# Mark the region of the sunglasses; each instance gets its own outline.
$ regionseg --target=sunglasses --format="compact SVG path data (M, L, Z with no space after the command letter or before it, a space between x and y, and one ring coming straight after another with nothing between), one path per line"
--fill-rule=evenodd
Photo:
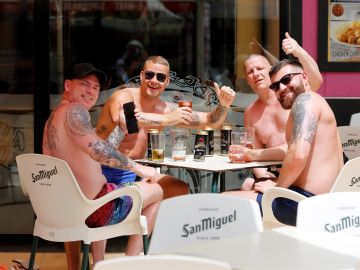
M301 73L290 73L285 75L278 81L273 83L268 87L271 89L276 92L278 91L280 87L280 83L287 86L291 81L294 76L296 75L303 74Z
M145 79L150 80L156 75L156 79L160 82L165 82L165 81L167 77L167 75L163 73L156 73L152 71L146 71L144 72L145 78Z

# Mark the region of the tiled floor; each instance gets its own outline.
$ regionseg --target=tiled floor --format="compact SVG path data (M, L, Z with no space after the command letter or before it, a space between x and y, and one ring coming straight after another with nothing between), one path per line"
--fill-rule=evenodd
M0 235L0 266L9 267L4 269L10 269L9 266L13 265L12 260L17 259L23 259L28 260L30 255L32 235ZM36 257L36 264L39 264L41 270L67 270L66 257L63 246L63 243L56 243L43 240L39 240L38 251ZM125 237L121 237L108 240L106 259L119 256L124 256L124 251L127 238Z

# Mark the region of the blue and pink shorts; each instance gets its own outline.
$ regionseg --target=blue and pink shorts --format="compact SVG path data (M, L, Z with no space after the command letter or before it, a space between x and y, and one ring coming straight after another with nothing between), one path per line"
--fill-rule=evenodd
M98 209L85 220L86 225L92 228L105 226L119 223L125 219L129 213L132 207L133 203L131 196L122 196L118 198L107 203ZM103 187L98 194L94 199L100 198L101 197L116 189L124 187L122 184L117 185L112 183L106 183Z

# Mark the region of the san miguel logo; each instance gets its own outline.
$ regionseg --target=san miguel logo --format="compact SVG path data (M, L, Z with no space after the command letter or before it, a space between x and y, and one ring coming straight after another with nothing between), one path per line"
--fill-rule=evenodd
M352 177L351 181L349 186L351 187L359 183L360 181L360 177Z
M183 233L180 237L189 237L189 234L190 235L202 232L213 229L218 230L223 226L236 221L236 210L234 210L233 214L221 217L208 217L201 220L199 224L195 224L191 225L192 224L187 224L183 225Z
M37 173L32 173L33 183L34 183L40 180L45 179L50 179L51 177L52 176L58 174L58 172L56 166L53 169L49 170L41 170Z
M346 142L342 143L342 146L343 148L351 146L358 146L356 145L360 143L360 139L350 139Z
M358 228L360 225L360 216L346 216L342 218L341 218L338 223L333 224L329 223L326 223L324 226L324 230L327 232L331 232L333 233L348 229L349 228L354 227Z

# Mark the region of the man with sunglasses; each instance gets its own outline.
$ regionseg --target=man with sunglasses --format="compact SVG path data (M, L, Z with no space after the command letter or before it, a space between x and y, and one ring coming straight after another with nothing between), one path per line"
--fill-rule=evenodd
M220 88L215 82L214 88L219 99L219 105L211 112L202 112L194 111L189 107L180 107L175 103L161 101L161 96L170 82L170 67L168 61L164 58L160 56L150 56L145 62L142 70L140 74L140 83L139 87L130 87L117 90L106 102L98 120L96 130L97 134L104 139L110 139L113 143L118 145L118 150L122 153L133 159L143 158L147 150L148 142L147 132L151 128L156 128L161 129L166 126L179 126L189 128L200 129L206 126L216 128L220 127L226 118L227 112L235 97L235 93L231 88L224 86ZM164 199L188 193L188 187L186 183L172 176L162 174L157 183L162 187L164 194ZM130 101L134 101L136 109L136 115L138 122L138 132L131 134L128 131L124 114L123 105ZM103 172L107 177L109 181L131 182L136 180L136 174L128 171L123 171L109 167L103 166Z
M289 59L284 59L270 69L269 75L271 79L270 87L278 100L283 109L289 111L289 117L285 127L286 139L288 146L283 162L279 177L276 183L270 180L260 182L255 185L255 191L239 191L238 195L250 198L256 199L261 207L262 194L270 187L275 186L290 189L308 197L329 192L335 180L343 165L342 148L338 133L336 120L333 112L323 97L311 90L307 75L302 66L297 60ZM273 203L272 206L275 217L280 221L286 224L292 225L296 225L297 202L283 198L276 198Z
M230 149L233 151L240 151L245 152L245 157L247 161L282 160L287 149L285 137L285 126L289 115L289 111L283 109L278 101L274 92L269 88L270 82L269 71L271 66L268 60L263 55L251 54L245 61L244 65L245 77L248 84L259 98L245 110L244 117L244 125L255 129L254 150L244 149ZM285 38L282 42L283 51L287 54L291 54L299 59L309 77L309 82L312 90L317 90L320 86L322 82L322 77L315 61L288 33L285 33ZM254 178L260 180L260 179L275 178L275 175L269 172L264 168L253 169ZM243 184L240 190L249 190L253 188L255 180L252 178L247 178Z

